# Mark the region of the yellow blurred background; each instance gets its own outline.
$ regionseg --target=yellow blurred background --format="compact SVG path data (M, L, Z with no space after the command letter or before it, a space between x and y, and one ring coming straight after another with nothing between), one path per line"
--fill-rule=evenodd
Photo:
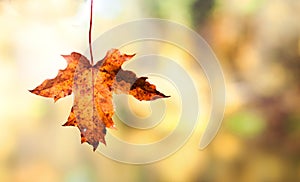
M281 1L277 0L223 0L206 1L196 0L143 0L112 1L95 0L95 5L93 37L97 37L103 32L121 23L147 17L163 18L184 24L199 33L212 47L222 66L226 82L227 104L223 124L217 136L205 150L201 151L198 147L202 131L201 126L198 126L188 142L177 152L166 159L155 163L144 165L130 165L113 161L92 150L87 144L81 145L79 130L60 126L66 121L72 103L72 96L64 98L54 104L53 100L39 97L28 92L47 78L53 78L66 64L60 55L86 51L88 43L89 1L77 0L1 0L0 5L0 137L0 182L51 182L55 181L70 182L95 181L154 181L245 182L263 182L300 181L300 87L299 83L300 69L300 1L294 0ZM131 132L127 137L139 138L139 133ZM207 93L203 90L202 97L206 97ZM209 102L203 105L209 108ZM198 118L206 118L209 116L205 115Z

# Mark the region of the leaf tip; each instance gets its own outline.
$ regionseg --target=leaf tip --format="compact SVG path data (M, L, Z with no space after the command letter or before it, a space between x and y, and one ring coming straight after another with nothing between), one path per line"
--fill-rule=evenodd
M77 125L76 121L72 120L69 120L64 124L61 126L77 126Z
M69 55L61 55L69 64L71 56Z
M76 52L73 52L69 55L61 55L68 63L73 62L75 60L79 60L79 59L82 55L81 54Z
M93 151L96 152L94 151L98 148L99 142L94 142L91 144L93 147ZM106 145L106 144L105 143L105 145Z
M136 53L129 55L125 54L125 57L128 59L130 59L136 55Z
M35 89L31 89L33 90L28 90L29 92L34 94L38 94L37 90Z

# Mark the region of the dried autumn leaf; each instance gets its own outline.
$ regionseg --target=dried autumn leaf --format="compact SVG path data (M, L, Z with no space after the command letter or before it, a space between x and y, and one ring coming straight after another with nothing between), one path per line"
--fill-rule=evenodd
M79 128L81 135L81 141L82 143L86 142L93 146L94 152L98 146L99 142L106 143L105 140L106 128L110 128L114 127L114 123L112 119L114 112L112 100L112 93L114 92L118 94L122 93L129 94L140 100L155 100L155 99L168 97L156 90L156 86L146 81L147 77L143 77L137 78L133 72L129 71L125 71L121 69L122 64L126 61L130 60L134 55L120 54L119 50L113 49L108 52L104 59L92 66L87 58L78 53L73 53L68 56L63 56L68 62L67 68L59 71L58 75L53 79L47 79L40 85L29 92L46 97L54 98L54 101L71 94L73 91L74 95L74 103L67 121L63 126L75 126Z

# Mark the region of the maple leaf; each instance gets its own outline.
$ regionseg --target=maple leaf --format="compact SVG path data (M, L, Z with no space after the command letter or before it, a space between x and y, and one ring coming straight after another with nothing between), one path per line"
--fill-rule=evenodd
M100 142L106 144L105 140L106 128L114 128L114 124L112 117L114 113L114 109L112 101L112 96L113 92L117 94L129 94L140 100L152 100L169 97L156 90L156 86L146 81L147 77L142 77L138 78L135 73L126 70L122 70L121 67L124 62L130 60L134 55L121 54L118 49L111 49L102 60L97 62L95 65L91 65L88 59L80 54L74 52L69 55L62 56L67 60L68 66L63 70L59 70L58 74L55 78L46 80L30 92L41 96L52 98L56 101L59 99L71 94L73 91L74 97L74 103L67 121L63 126L75 126L79 128L81 135L81 143L86 142L93 146L93 150L96 150Z

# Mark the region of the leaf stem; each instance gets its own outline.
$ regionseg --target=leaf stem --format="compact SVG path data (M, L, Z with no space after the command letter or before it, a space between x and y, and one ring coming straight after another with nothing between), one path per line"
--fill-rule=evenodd
M93 15L93 0L91 0L91 4L90 15L90 20L89 35L89 47L91 59L91 65L95 64L94 63L93 58L92 46L92 42L91 33L92 29Z

